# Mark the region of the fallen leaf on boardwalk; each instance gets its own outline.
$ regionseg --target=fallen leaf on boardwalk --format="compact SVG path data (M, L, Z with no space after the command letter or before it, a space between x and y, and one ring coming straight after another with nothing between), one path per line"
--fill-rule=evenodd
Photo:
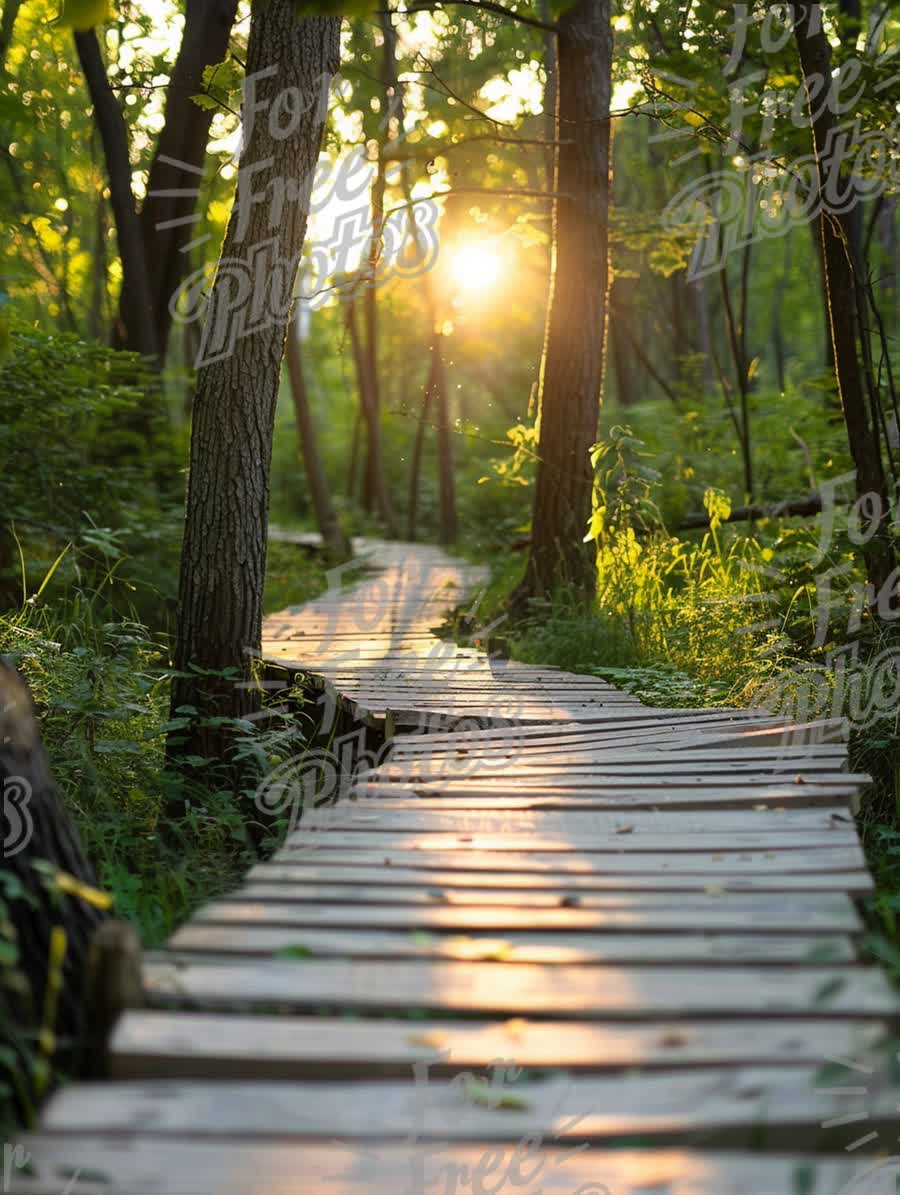
M476 1104L498 1110L515 1111L522 1111L529 1110L531 1106L528 1100L511 1092L496 1089L484 1081L469 1080L463 1089L465 1098Z
M704 892L708 895L723 895L725 891L724 887L712 885L704 888Z
M813 1003L818 1006L826 1004L841 992L846 985L846 978L837 976L824 982L816 991L813 997Z
M503 1024L503 1030L509 1035L515 1037L520 1037L529 1029L529 1022L523 1018L512 1018Z
M442 1048L448 1040L449 1036L446 1032L440 1031L431 1031L427 1032L411 1034L407 1036L407 1041L409 1045L419 1046L436 1049Z
M616 828L615 833L618 834L625 834L632 833L634 829L634 825L628 824L630 825L624 825Z
M659 1040L660 1047L665 1048L673 1048L685 1046L689 1043L690 1039L687 1034L677 1031L672 1031L664 1034Z

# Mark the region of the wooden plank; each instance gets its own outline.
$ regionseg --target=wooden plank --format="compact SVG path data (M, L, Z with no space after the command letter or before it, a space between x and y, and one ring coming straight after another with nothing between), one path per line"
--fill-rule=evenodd
M631 872L578 875L530 873L523 875L511 870L495 871L435 870L407 867L364 867L342 866L294 867L274 864L249 879L272 886L334 883L366 885L468 887L475 885L489 889L556 890L564 888L575 891L701 892L713 885L723 892L845 892L860 896L871 892L875 886L866 870L757 874L753 873L641 874Z
M531 1022L517 1018L508 1022L354 1020L318 1017L246 1016L141 1010L126 1013L116 1027L110 1048L112 1077L189 1079L194 1078L272 1079L384 1077L410 1078L414 1064L428 1061L431 1074L444 1075L494 1065L499 1058L510 1058L519 1066L596 1073L642 1068L723 1067L743 1064L818 1065L832 1055L862 1061L888 1033L880 1023L843 1020L662 1022L652 1026L563 1021Z
M620 827L604 835L598 834L576 841L565 835L544 834L537 843L533 835L513 835L381 832L373 828L364 838L357 832L319 829L295 832L289 836L285 849L311 858L316 850L375 850L381 852L457 852L478 851L523 853L537 846L541 853L602 852L614 850L649 852L745 851L755 849L792 848L815 848L819 846L847 846L859 841L855 830L839 829L804 835L803 830L769 828L759 832L743 831L699 834L691 830L653 833L633 825L637 812L620 818Z
M838 935L699 934L573 935L558 933L551 938L538 934L512 933L501 937L374 931L300 929L211 925L193 922L181 928L170 941L171 949L183 957L186 953L267 957L289 949L299 958L410 959L445 959L520 964L562 965L627 963L729 965L740 963L795 966L852 963L857 958L849 937Z
M717 967L714 983L697 983L698 969L677 967L519 966L505 967L483 962L393 962L387 965L362 960L256 960L250 965L177 966L145 962L143 973L148 997L159 1006L171 1001L188 1008L276 1005L285 1010L339 1006L346 1009L423 1010L447 1011L471 1016L576 1017L595 1020L691 1019L741 1016L893 1018L900 1012L900 1002L879 967L811 967L796 971L777 967Z
M608 821L603 810L592 806L582 809L516 811L470 810L436 798L427 805L415 798L401 799L402 803L378 799L357 803L345 803L312 811L301 820L300 831L314 836L320 831L337 830L367 835L371 832L486 834L531 835L538 850L545 835L566 836L573 844L590 840L607 832ZM784 800L784 791L755 790L759 799L775 801ZM855 854L856 866L863 865L863 856ZM808 853L808 863L814 863L816 852ZM791 866L800 866L800 860L791 858Z
M582 856L534 852L516 854L511 852L428 853L419 851L413 861L406 856L386 856L374 850L357 851L350 855L314 853L311 863L297 862L296 852L279 852L273 861L255 865L248 874L248 880L278 881L313 876L321 869L333 870L331 863L360 878L359 868L366 868L386 883L402 883L404 868L420 873L436 868L448 876L461 873L460 882L470 882L465 873L479 870L495 875L491 882L534 888L578 881L589 887L617 873L630 876L667 874L698 875L713 883L720 875L783 874L798 878L805 873L845 872L863 869L866 860L861 847L856 843L846 846L746 852L674 853L670 856L613 851ZM476 882L491 887L482 876Z
M412 1135L439 1141L501 1141L517 1143L526 1138L598 1145L631 1135L662 1143L689 1143L698 1135L706 1146L749 1148L763 1140L771 1148L815 1148L845 1140L847 1135L822 1126L851 1115L865 1115L866 1132L895 1133L899 1089L875 1080L863 1094L849 1097L817 1085L816 1068L752 1067L728 1072L703 1070L672 1072L662 1075L626 1074L614 1078L570 1076L504 1082L502 1070L492 1095L485 1079L460 1083L421 1075L414 1084L391 1081L319 1082L150 1081L68 1086L54 1095L44 1113L44 1131L76 1135L101 1132L173 1137L288 1139L350 1137L381 1141Z
M792 893L789 900L780 894L683 894L674 902L669 894L649 893L592 895L580 899L591 907L530 907L495 904L468 905L435 900L434 905L409 903L409 889L373 890L373 903L351 903L324 907L316 901L331 899L326 889L306 890L306 902L296 897L297 889L287 894L282 886L272 886L271 900L222 900L205 906L193 917L192 924L238 924L265 927L322 927L468 931L617 932L692 931L844 933L856 933L862 928L851 901L845 894L816 894L809 898ZM396 903L388 903L387 891Z
M52 1134L26 1136L20 1139L38 1179L15 1174L8 1195L59 1195L75 1171L102 1175L105 1181L92 1187L83 1181L77 1195L116 1195L126 1190L135 1195L296 1195L392 1195L409 1190L445 1193L450 1180L462 1185L462 1175L512 1174L517 1180L533 1174L546 1195L758 1195L850 1195L851 1191L886 1192L898 1171L893 1161L811 1155L763 1156L758 1153L693 1153L688 1150L634 1151L594 1149L575 1154L571 1148L530 1141L496 1155L481 1145L380 1142L376 1151L355 1149L351 1142L289 1144L276 1141L198 1140L86 1133L79 1136ZM881 1174L866 1175L873 1166L882 1167Z

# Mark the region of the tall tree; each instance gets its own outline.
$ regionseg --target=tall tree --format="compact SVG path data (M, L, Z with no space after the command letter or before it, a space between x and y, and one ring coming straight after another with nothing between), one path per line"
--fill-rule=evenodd
M240 191L228 224L206 320L206 335L222 336L222 351L199 371L194 398L190 472L180 579L176 664L180 674L172 686L172 711L192 706L202 715L171 748L178 752L228 758L229 730L202 718L241 715L253 709L258 699L250 681L260 648L273 427L292 286L304 242L312 187L326 115L322 99L339 64L339 17L297 17L292 0L255 0L251 12L244 108L244 137L239 176L253 181ZM286 136L277 118L279 97L302 97L301 112L293 105L291 134ZM191 672L191 665L210 672L236 668L239 681ZM273 269L259 272L261 250L272 254ZM252 277L262 281L262 287L241 290ZM273 197L286 193L290 198L277 209Z
M830 205L827 184L829 172L839 169L839 163L830 156L834 123L833 105L821 93L823 80L832 81L830 45L823 24L821 4L791 4L794 33L807 93L817 171L816 196L826 295L838 391L856 475L856 488L859 498L879 505L881 516L877 530L863 547L868 581L879 594L892 577L896 559L889 528L890 517L877 418L869 416L856 342L856 292L851 228L846 214Z
M147 181L147 195L139 215L153 315L156 346L161 358L165 357L172 320L170 302L187 270L190 261L183 249L193 236L192 227L213 112L194 103L192 98L202 91L204 69L225 59L238 0L186 0L184 33L166 94L165 122L159 136ZM134 348L138 332L127 320L127 347Z
M350 545L332 501L319 449L319 443L305 375L299 331L292 321L287 330L285 355L296 421L300 454L303 461L316 520L329 558L336 562L346 560L350 554Z
M153 299L144 251L143 238L134 198L127 128L123 114L109 80L94 28L74 33L75 44L93 106L105 160L122 270L122 316L128 332L126 340L131 349L156 359L159 349L153 313Z
M589 452L596 439L603 368L608 282L608 220L610 177L610 110L612 42L609 0L579 0L559 18L557 40L557 139L551 291L540 380L538 464L529 559L517 601L547 592L563 579L584 590L593 587L593 561L583 541L591 511L592 477Z

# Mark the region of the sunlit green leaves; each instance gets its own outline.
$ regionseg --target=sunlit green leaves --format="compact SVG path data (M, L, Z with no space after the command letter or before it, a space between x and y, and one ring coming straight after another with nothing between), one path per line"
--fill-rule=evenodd
M244 69L232 55L224 61L206 66L202 73L203 91L191 97L192 101L200 108L211 110L221 107L232 111L236 106L236 99L240 94L244 76Z
M83 32L91 29L97 25L106 23L112 15L111 11L110 0L62 0L62 7L57 21L58 25L64 28L70 28L76 32Z

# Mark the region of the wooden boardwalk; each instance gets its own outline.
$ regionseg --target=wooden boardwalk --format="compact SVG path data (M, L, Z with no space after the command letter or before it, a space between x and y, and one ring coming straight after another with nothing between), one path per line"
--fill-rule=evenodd
M264 1192L406 1195L828 1195L895 1190L900 1090L891 1087L884 1062L900 1003L880 970L857 961L862 925L853 898L872 890L852 816L867 778L846 772L846 727L833 720L798 727L757 710L657 710L593 678L496 660L437 640L432 629L480 576L430 546L376 545L371 578L268 620L263 654L306 674L335 730L329 752L293 762L267 791L291 800L348 745L372 750L380 732L392 741L336 802L307 808L275 858L254 868L241 890L204 908L144 967L149 1009L124 1015L111 1042L111 1080L65 1088L48 1103L39 1133L22 1140L32 1167L3 1188L15 1193L103 1192L253 1195Z

